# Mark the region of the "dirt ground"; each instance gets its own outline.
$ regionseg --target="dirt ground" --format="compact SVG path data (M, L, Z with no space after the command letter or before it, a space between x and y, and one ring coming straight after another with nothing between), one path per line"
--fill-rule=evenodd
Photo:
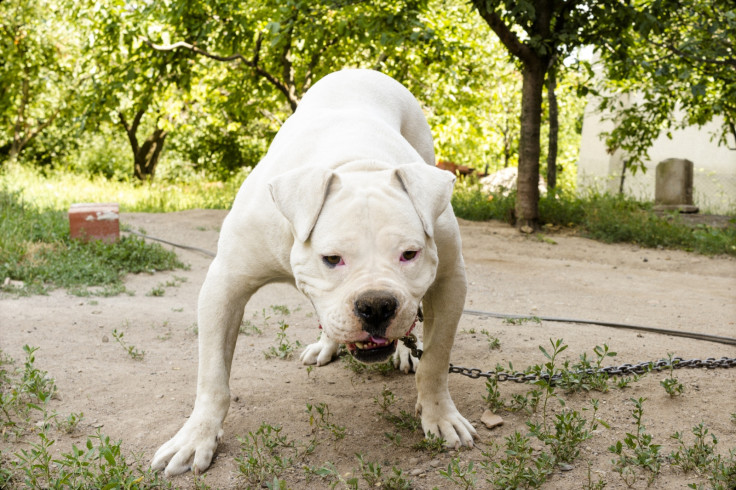
M38 346L36 365L56 380L60 397L51 404L58 413L84 412L84 420L72 436L56 434L55 452L68 451L72 443L80 445L99 428L113 439L122 439L124 451L149 462L158 447L176 433L190 413L194 400L197 362L196 297L211 259L201 253L177 249L180 258L192 267L188 270L130 276L125 283L134 296L76 297L59 290L47 296L0 299L0 349L18 361L23 361L23 344ZM265 359L263 352L276 344L279 320L287 322L289 342L311 343L319 333L309 302L290 286L276 285L262 289L249 303L244 317L264 333L239 336L231 378L233 401L225 423L225 435L204 482L213 488L244 488L237 474L238 440L264 423L283 426L282 434L302 445L313 437L305 404L328 404L331 423L346 427L346 436L338 441L329 431L319 430L317 449L283 474L291 488L326 488L325 481L307 479L303 465L318 467L330 460L343 475L356 473L358 452L367 461L380 463L387 474L393 465L403 470L416 488L453 488L438 472L454 458L478 463L493 442L501 443L515 431L526 431L525 422L536 418L524 413L502 413L505 424L491 431L482 426L484 382L451 374L449 387L458 409L477 427L480 437L476 449L433 454L412 448L422 435L398 429L382 417L375 401L386 387L397 397L393 410L413 411L416 396L413 375L352 372L343 360L309 371L297 360ZM547 240L522 236L505 224L461 222L469 282L468 309L502 313L608 321L736 337L736 259L712 258L677 251L644 249L631 245L607 245L565 233L546 234ZM583 409L592 397L600 399L600 416L611 428L600 427L582 446L581 456L566 471L556 470L543 488L556 489L583 488L588 482L588 462L592 481L604 480L609 488L627 488L619 475L614 472L608 447L634 429L631 398L645 397L644 424L666 455L677 446L670 435L679 430L692 443L690 428L703 421L718 438L720 452L736 447L736 369L676 371L686 392L672 399L659 384L666 373L653 373L623 390L565 395L569 408ZM563 356L571 361L605 343L618 355L605 364L657 360L673 353L684 358L736 357L736 347L711 342L582 324L541 322L513 325L491 317L463 315L452 356L453 364L490 370L498 363L520 368L545 362L537 346L549 346L550 339L563 339L569 346ZM156 237L215 251L219 227L226 212L198 210L168 214L122 214L121 221ZM688 482L705 482L702 478L665 466L651 488L684 488ZM124 332L124 340L145 354L144 360L134 361L112 337L113 329ZM507 400L530 387L513 383L500 383L501 392ZM194 487L191 473L172 479L176 487ZM483 329L500 339L500 349L490 350ZM3 453L18 451L21 445L11 440L0 444ZM386 433L401 433L399 446L386 437ZM488 487L479 468L477 488ZM156 287L166 290L162 296L146 295ZM288 316L270 307L287 305Z

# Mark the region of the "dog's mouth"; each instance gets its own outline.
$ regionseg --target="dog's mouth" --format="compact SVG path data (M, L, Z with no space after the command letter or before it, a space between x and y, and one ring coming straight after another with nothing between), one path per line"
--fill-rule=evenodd
M348 342L346 346L350 354L357 360L366 364L370 363L383 362L393 355L400 339L389 339L384 337L371 335L369 339L364 341ZM416 326L417 321L422 321L421 311L404 336L408 336Z
M369 340L363 341L348 343L346 345L351 355L360 362L367 363L371 363L382 362L388 359L395 352L398 341L398 339L391 340L380 336L371 336Z

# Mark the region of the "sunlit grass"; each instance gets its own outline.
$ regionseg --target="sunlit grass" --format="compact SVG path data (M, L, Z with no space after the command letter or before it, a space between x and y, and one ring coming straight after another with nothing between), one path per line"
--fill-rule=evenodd
M0 174L0 187L19 194L23 201L30 203L40 209L67 210L72 203L89 202L118 202L122 212L170 212L188 209L229 209L240 186L248 172L244 170L240 175L224 183L193 179L184 183L159 182L143 183L108 180L101 176L91 177L66 171L54 170L43 173L29 167L15 164L6 166Z

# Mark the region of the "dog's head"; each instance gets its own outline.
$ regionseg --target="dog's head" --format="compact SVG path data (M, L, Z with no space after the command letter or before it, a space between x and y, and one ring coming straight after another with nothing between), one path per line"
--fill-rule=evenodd
M412 329L422 297L435 279L438 263L434 234L436 221L449 205L454 177L449 173L425 164L408 164L393 168L373 163L355 163L334 171L323 168L300 168L276 177L269 184L274 202L291 225L295 237L290 259L296 285L313 303L325 334L335 341L346 344L356 358L365 362L383 361L394 352L397 340Z

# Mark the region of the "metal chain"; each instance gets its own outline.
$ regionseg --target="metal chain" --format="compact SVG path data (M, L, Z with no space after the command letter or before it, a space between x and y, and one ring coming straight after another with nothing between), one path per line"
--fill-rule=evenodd
M736 368L736 358L723 357L719 358L695 359L685 360L680 357L673 357L671 361L667 359L661 359L657 361L647 361L636 364L623 364L619 366L611 366L598 369L592 369L573 371L571 375L583 375L606 374L610 376L622 376L643 374L652 371L659 371L667 369L700 368L712 369L721 368ZM482 378L495 378L498 382L511 381L522 383L544 380L553 384L562 378L563 374L559 373L554 375L518 372L490 371L485 372L479 369L449 365L449 373L455 373L475 379ZM417 345L417 339L415 335L411 334L401 339L405 346L410 349L412 355L420 360L423 352Z

